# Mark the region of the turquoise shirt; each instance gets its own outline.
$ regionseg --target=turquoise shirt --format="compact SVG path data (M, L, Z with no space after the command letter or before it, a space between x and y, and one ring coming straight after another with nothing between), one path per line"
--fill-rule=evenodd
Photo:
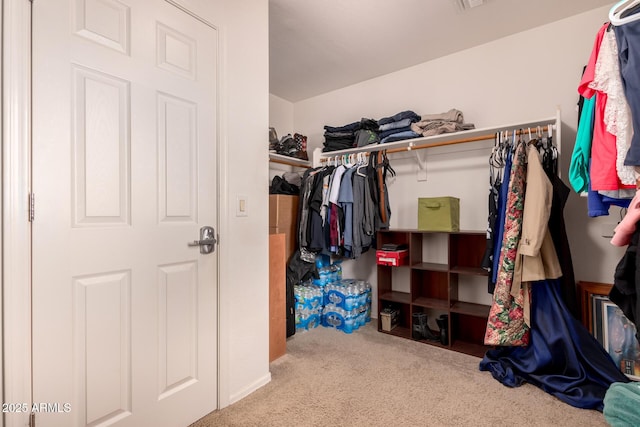
M589 172L588 168L593 136L594 114L597 94L589 98L584 100L571 161L569 169L569 180L574 190L579 193L588 191L589 177Z

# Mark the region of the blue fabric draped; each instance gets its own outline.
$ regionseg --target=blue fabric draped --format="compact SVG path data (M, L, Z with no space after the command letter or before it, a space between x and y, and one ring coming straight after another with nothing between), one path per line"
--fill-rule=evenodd
M479 366L481 371L490 371L494 378L509 387L516 387L525 382L535 385L571 405L579 408L603 410L603 400L610 385L615 382L626 382L630 381L617 367L609 355L595 338L570 313L564 303L559 289L560 281L558 279L532 282L531 315L531 338L530 345L526 347L500 347L487 351Z
M503 174L503 180L500 186L500 190L498 198L498 208L497 206L498 215L494 240L493 264L491 274L491 282L494 286L489 289L492 294L497 280L497 273L499 269L499 258L502 245L502 237L504 233L504 228L506 212L505 206L508 195L508 191L512 162L513 160L511 150L509 150L505 164Z

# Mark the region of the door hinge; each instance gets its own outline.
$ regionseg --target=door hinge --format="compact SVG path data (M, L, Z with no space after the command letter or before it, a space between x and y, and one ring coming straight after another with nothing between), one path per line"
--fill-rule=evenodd
M29 200L29 222L33 222L35 217L35 193L30 193Z
M35 413L32 412L30 415L29 422L29 427L36 427Z

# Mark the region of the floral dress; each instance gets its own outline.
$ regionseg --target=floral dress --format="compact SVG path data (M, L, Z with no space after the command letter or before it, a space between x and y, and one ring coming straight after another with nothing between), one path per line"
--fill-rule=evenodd
M530 292L530 288L524 283L521 289L513 296L511 291L518 248L521 234L525 196L526 160L526 144L518 141L513 158L506 209L505 223L499 260L499 268L484 340L485 345L516 346L525 346L529 344L530 331L524 320L524 302L525 292Z

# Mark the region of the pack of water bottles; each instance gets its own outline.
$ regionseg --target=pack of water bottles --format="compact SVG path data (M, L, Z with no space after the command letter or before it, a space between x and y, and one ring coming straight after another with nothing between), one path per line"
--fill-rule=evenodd
M336 306L331 303L323 308L322 317L322 325L325 327L332 327L347 333L351 333L367 323L371 320L370 313L370 306L364 306L348 311Z
M332 304L347 311L351 311L359 308L371 303L371 285L367 282L363 280L349 279L345 279L335 283L327 284L324 288L324 305Z
M317 309L313 310L309 309L303 309L295 311L295 324L296 330L307 330L315 328L322 323L322 309Z
M313 280L313 284L320 287L324 287L328 284L339 282L342 278L342 270L341 261L337 260L331 264L330 256L320 254L316 256L316 267L318 271L319 278Z
M326 327L333 327L346 333L350 333L364 325L371 320L371 287L369 283L363 280L345 279L337 283L333 283L329 284L324 287L324 306L322 314L322 325Z
M305 329L306 330L314 328L321 324L322 311L324 304L324 294L322 288L314 285L309 282L294 286L295 310L295 325L297 330Z
M308 330L316 327L321 324L326 327L332 327L350 334L371 320L371 287L369 283L363 280L349 279L342 279L342 268L340 260L331 263L330 257L326 255L316 255L316 267L320 277L298 285L294 286L295 306L295 324L297 330Z

